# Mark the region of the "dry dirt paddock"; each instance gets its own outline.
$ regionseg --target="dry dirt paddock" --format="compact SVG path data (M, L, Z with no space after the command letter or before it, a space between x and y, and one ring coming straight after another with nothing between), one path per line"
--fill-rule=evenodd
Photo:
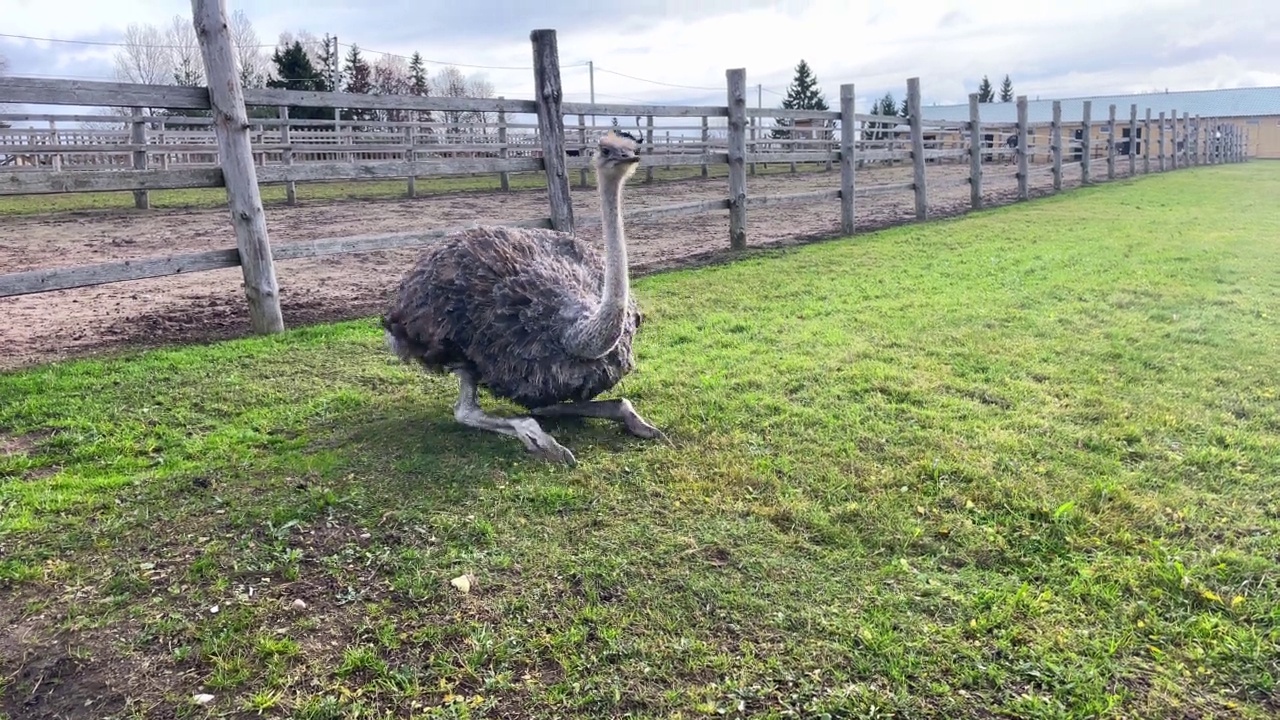
M130 348L235 337L249 333L239 267L0 299L0 369ZM6 219L0 226L0 273L153 257L233 247L235 242L226 208L204 210L79 212ZM396 200L364 200L268 207L266 213L271 242L286 243L329 237L396 232L548 216L545 190L509 192L470 192ZM410 248L277 262L277 271L286 326L376 315L419 250ZM727 254L728 212L628 225L632 267L635 275L713 261ZM775 247L839 235L839 201L767 208L748 214L748 242L751 247ZM631 184L626 201L628 208L646 208L726 197L725 178L698 179ZM936 217L962 213L969 208L968 165L928 166L930 213ZM909 190L857 198L858 231L900 224L913 218L914 200ZM839 188L839 172L749 176L750 195L773 195ZM984 196L986 204L1007 204L1017 197L1013 165L995 164L984 167ZM866 168L857 175L857 187L910 181L911 167ZM594 189L573 189L575 216L579 218L599 212ZM1032 196L1048 194L1052 175L1043 164L1032 169ZM1079 186L1079 171L1065 172L1065 187ZM599 241L599 225L580 230L590 240Z

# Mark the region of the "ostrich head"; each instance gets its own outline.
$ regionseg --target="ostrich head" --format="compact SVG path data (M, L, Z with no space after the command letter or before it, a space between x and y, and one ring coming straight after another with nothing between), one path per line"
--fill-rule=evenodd
M601 179L617 183L623 182L633 174L638 166L640 158L636 151L636 143L611 131L600 139L595 158L595 164L598 175Z

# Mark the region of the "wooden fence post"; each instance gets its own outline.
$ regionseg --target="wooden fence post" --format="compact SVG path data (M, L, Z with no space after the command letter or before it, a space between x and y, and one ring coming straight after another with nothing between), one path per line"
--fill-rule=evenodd
M1151 135L1151 108L1147 107L1145 111L1145 117L1143 135L1143 173L1148 175L1151 171L1150 161L1151 149L1153 142Z
M645 182L649 183L653 181L654 166L652 156L654 153L653 136L654 116L649 114L646 119L645 148L645 152L650 156L649 160L646 164L646 173Z
M586 119L584 114L578 114L578 135L580 147L579 152L579 156L583 158L588 157L587 147L586 126ZM580 171L580 188L588 188L588 168L584 166Z
M1055 193L1062 190L1062 180L1063 140L1062 135L1061 104L1060 100L1054 100L1052 104L1051 139L1051 147L1053 170L1053 186Z
M1159 111L1158 116L1158 171L1163 173L1166 169L1166 148L1165 125L1165 115L1164 111Z
M1116 104L1109 104L1109 110L1108 123L1107 176L1108 180L1115 180L1115 170L1117 146L1116 129Z
M498 141L500 146L498 151L499 159L504 160L509 159L508 132L506 114L504 109L499 109L498 114ZM499 173L500 187L501 191L506 192L510 190L509 172L504 170ZM499 96L498 100L504 100L506 96Z
M915 200L915 219L922 221L927 219L928 214L925 158L922 121L920 83L919 76L907 79L907 96L911 147L913 162L913 185Z
M535 29L530 34L533 50L536 107L551 213L551 223L554 230L572 233L574 229L574 220L566 161L561 82L556 31L552 29Z
M1178 158L1178 149L1177 145L1179 133L1178 122L1178 114L1176 109L1171 112L1170 119L1170 144L1169 149L1170 157L1169 162L1171 170L1175 170L1179 167Z
M261 334L281 332L284 328L277 281L248 133L248 119L228 23L226 0L191 0L194 25L206 71L211 112L220 152L220 160L232 223L235 231L253 332Z
M1191 165L1190 154L1190 147L1191 143L1190 132L1190 119L1188 111L1183 111L1182 119L1183 135L1183 140L1181 166L1186 167Z
M404 161L408 164L410 168L407 180L407 197L412 198L416 197L416 170L415 170L417 158L416 145L416 126L408 125L403 131L406 148L403 154Z
M1081 180L1083 186L1091 182L1091 163L1093 147L1092 140L1091 100L1083 100L1083 105L1081 126L1082 126L1082 151Z
M1028 110L1027 99L1025 95L1019 95L1016 99L1017 127L1017 174L1018 196L1020 200L1029 200L1029 153L1027 148L1028 138Z
M758 143L759 133L758 127L762 124L762 119L758 117L752 117L749 119L750 129L750 142L749 149L752 156L756 155L759 151ZM756 162L751 162L749 165L749 175L754 176L757 174Z
M140 107L134 107L132 111L130 142L136 145L145 146L147 141L146 122ZM134 170L146 170L148 165L148 154L146 148L134 149L132 156L132 164ZM149 209L149 190L134 190L135 207L142 210Z
M702 153L704 160L709 152L709 119L706 115L701 118L701 135ZM704 178L708 177L709 173L708 163L704 162L701 165L701 176Z
M746 152L746 69L730 69L726 71L727 85L728 131L728 164L730 231L730 247L734 250L746 249L747 194L745 158Z
M1137 104L1131 104L1129 124L1129 139L1128 154L1129 176L1132 177L1136 174L1136 167L1137 149L1139 146L1139 141L1137 127Z
M1193 122L1192 163L1196 165L1203 165L1202 154L1202 145L1201 141L1202 129L1201 117L1198 114L1194 116Z
M970 146L969 150L970 174L970 197L971 207L974 211L982 208L982 155L983 143L981 125L979 97L978 93L970 93L969 98L969 128Z
M293 167L294 163L293 151L291 146L289 113L288 107L283 105L278 107L278 116L281 122L280 128L280 142L283 147L282 154L282 163L289 168ZM296 182L291 179L286 181L286 200L288 205L297 205Z
M855 211L855 122L855 84L841 84L840 89L841 137L840 148L841 196L841 233L846 236L854 234L856 224Z

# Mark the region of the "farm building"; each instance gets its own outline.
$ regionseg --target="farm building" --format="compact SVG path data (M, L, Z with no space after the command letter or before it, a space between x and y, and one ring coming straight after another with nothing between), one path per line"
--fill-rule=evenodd
M1140 144L1143 124L1148 108L1154 122L1162 111L1167 118L1176 111L1180 119L1185 112L1191 117L1214 118L1223 123L1233 124L1248 134L1248 155L1258 158L1280 159L1280 86L1098 96L1061 99L1062 122L1079 124L1085 99L1091 101L1092 140L1094 147L1104 147L1110 105L1116 105L1117 128L1121 143L1128 139L1131 106L1137 105ZM1047 141L1036 142L1034 136L1051 122L1053 99L1028 101L1028 123L1033 126L1033 139L1029 144L1034 150L1034 160L1044 160ZM966 104L924 106L922 112L924 122L945 123L968 122L970 107ZM1017 122L1016 103L982 103L981 118L983 123L1010 124ZM999 146L1003 139L998 131L985 140ZM1083 128L1073 128L1073 134L1079 140Z

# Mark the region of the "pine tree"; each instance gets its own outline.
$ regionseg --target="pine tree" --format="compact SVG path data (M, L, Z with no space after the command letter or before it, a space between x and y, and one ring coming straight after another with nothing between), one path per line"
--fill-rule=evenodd
M1009 75L1006 74L1002 83L1000 91L1000 102L1010 102L1014 100L1014 95L1013 86Z
M267 87L304 91L319 91L324 89L325 81L322 74L315 69L300 41L296 41L283 49L277 47L271 59L275 67L275 77L270 77L266 82ZM318 119L330 116L331 111L325 108L305 107L289 107L290 119Z
M979 102L984 103L989 103L993 102L995 98L994 89L988 77L984 75L978 89Z
M317 68L321 75L323 84L320 90L328 92L336 91L340 85L341 75L339 67L339 55L336 38L326 33L321 45L318 57L321 67ZM339 84L335 85L334 79L336 75Z
M909 118L909 107L907 98L904 98L901 103L900 107L897 113L899 117L905 118Z
M373 88L371 67L361 54L357 45L353 43L345 59L346 65L345 70L346 80L344 91L353 94L369 94ZM345 119L356 120L370 119L370 113L365 109L347 109L343 114Z
M828 104L820 88L815 74L805 60L801 59L795 69L795 75L780 106L784 109L829 110ZM774 139L786 138L790 137L790 128L794 121L790 118L777 118L771 134Z
M417 96L427 96L431 93L424 62L419 52L415 51L411 57L409 65L410 94ZM433 114L429 111L420 111L416 115L419 122L433 122Z

